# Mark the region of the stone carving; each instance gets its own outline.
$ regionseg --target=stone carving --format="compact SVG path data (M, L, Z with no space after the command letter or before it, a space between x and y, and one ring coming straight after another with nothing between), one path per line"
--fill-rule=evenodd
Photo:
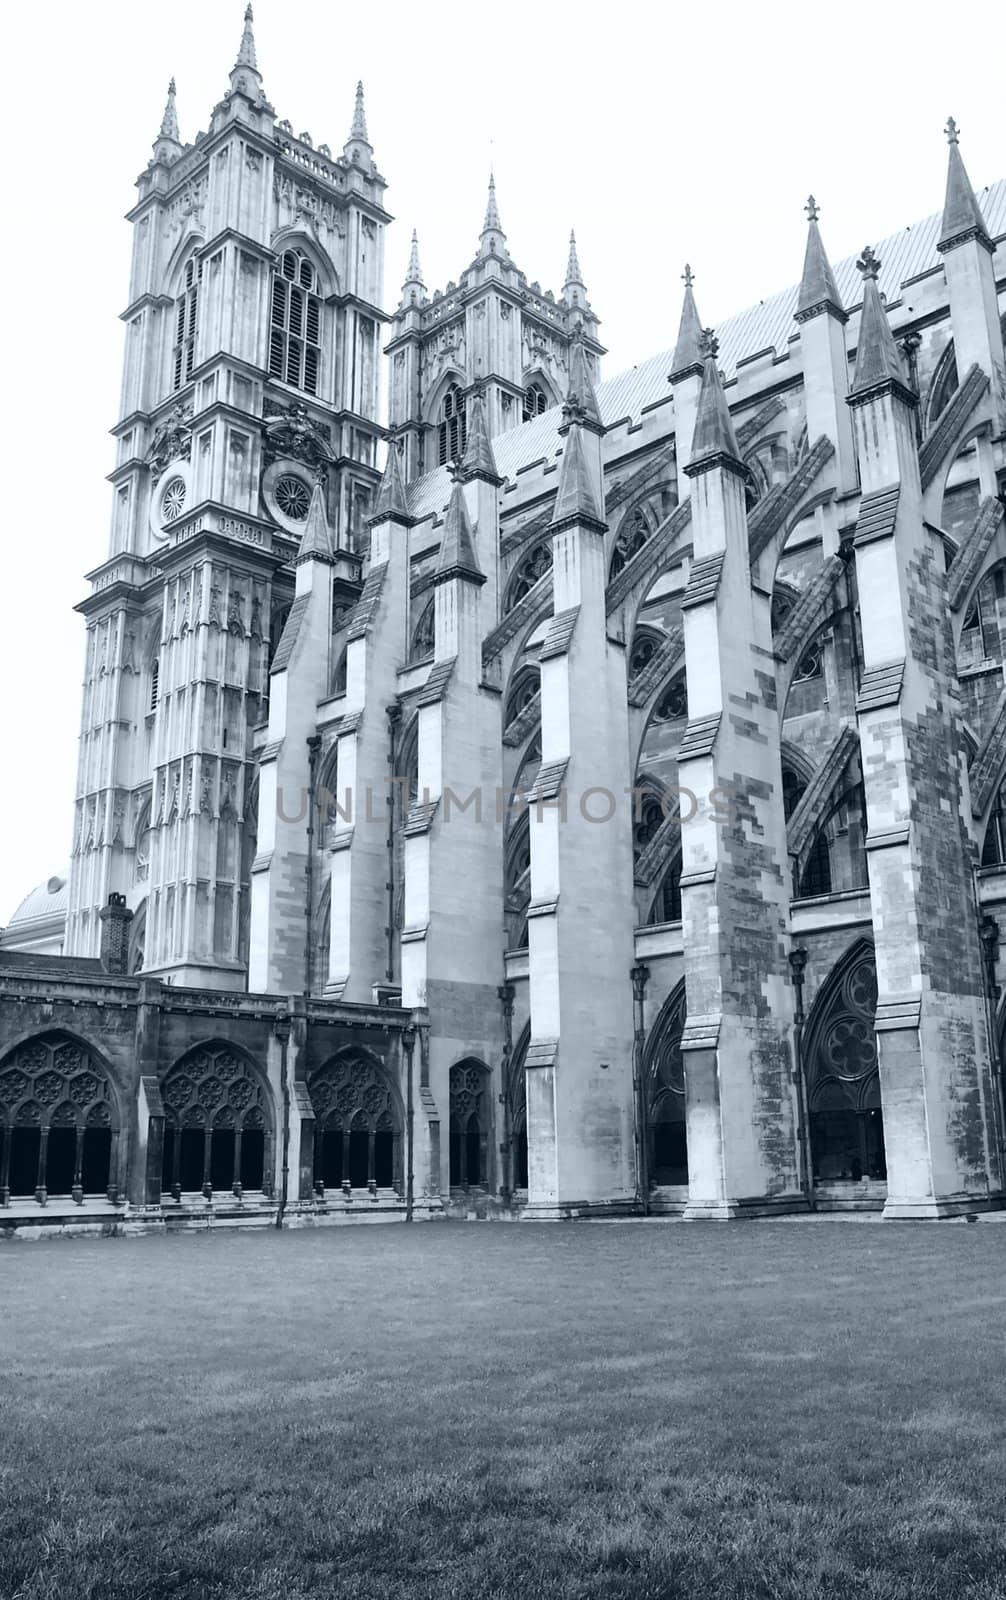
M286 406L268 401L265 444L265 457L267 461L285 458L302 461L318 476L336 459L330 444L330 430L312 419L305 406L298 401Z
M191 405L178 403L165 420L155 431L146 456L146 463L155 478L159 477L169 462L178 459L191 459L191 430L188 420L191 415Z

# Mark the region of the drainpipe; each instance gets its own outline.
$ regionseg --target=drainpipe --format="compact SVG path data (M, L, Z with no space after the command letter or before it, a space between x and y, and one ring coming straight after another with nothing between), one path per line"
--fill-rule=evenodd
M413 1081L414 1049L416 1038L416 1029L414 1024L410 1023L403 1029L401 1040L406 1062L406 1180L405 1184L406 1214L405 1221L411 1223L414 1219L414 1092Z
M502 1056L502 1091L499 1097L503 1110L503 1139L501 1149L503 1157L503 1182L501 1186L501 1200L508 1209L512 1203L514 1184L512 1117L510 1074L513 1047L512 1024L514 1010L515 986L509 983L504 983L496 989L501 1005L504 1033L504 1042Z
M813 1175L809 1120L809 1102L802 1047L803 1027L805 1015L803 997L804 974L808 959L807 952L795 946L788 956L795 997L793 1039L794 1057L793 1078L798 1090L799 1114L798 1142L801 1186L810 1211L817 1209L813 1190Z
M996 1125L994 1131L1000 1167L1006 1153L1006 1105L1003 1100L1006 1093L996 1022L996 1011L1001 989L996 978L996 966L999 944L999 926L995 917L985 911L979 918L979 931L982 947L986 997L986 1011L990 1056L994 1075L993 1110Z
M630 975L633 991L634 1016L633 1051L634 1128L636 1148L637 1202L644 1216L650 1214L650 1191L648 1165L647 1124L643 1067L643 1043L645 1036L644 1006L646 986L650 976L650 969L644 964L638 963L631 968Z
M288 1042L291 1030L291 1017L285 1005L280 1004L275 1008L273 1030L281 1048L282 1122L282 1157L280 1194L275 1225L278 1230L282 1228L288 1198L289 1176L290 1098L287 1069Z
M304 970L305 974L304 995L309 998L313 990L314 947L314 901L316 805L317 770L321 741L320 736L315 735L308 738L307 743L309 758L307 820L306 836L307 842L305 922L306 926Z

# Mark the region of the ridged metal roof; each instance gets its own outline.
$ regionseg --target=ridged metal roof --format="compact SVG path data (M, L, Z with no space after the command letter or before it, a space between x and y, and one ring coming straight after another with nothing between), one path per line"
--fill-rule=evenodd
M794 319L800 286L795 284L721 323L716 330L719 343L719 364L726 377L732 377L740 361L771 348L780 354L797 331ZM942 218L942 210L882 240L875 248L881 263L879 287L889 302L900 298L902 285L939 265L940 259L936 249ZM668 379L673 351L669 349L598 385L597 400L605 427L626 418L636 423L645 409L669 397ZM513 480L519 468L543 458L553 460L559 448L560 408L556 408L492 440L498 473ZM439 468L409 485L409 505L412 515L420 518L441 512L449 500L451 484L446 468ZM1006 182L1005 178L980 191L977 197L993 241L1006 236ZM854 254L835 265L835 279L847 310L861 304L861 279Z

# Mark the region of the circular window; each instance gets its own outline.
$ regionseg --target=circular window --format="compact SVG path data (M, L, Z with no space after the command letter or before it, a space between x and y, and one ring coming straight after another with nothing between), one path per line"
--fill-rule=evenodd
M277 505L282 513L292 521L301 522L306 520L310 504L310 492L304 480L290 473L279 478L275 484L273 491Z
M161 496L161 514L163 522L172 523L180 516L184 508L186 499L186 483L181 477L174 477L167 484Z

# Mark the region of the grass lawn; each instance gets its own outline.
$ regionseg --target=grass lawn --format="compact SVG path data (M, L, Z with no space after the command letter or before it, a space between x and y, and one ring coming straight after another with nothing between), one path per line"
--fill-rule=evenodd
M1006 1226L819 1221L796 1223L379 1226L0 1246L0 1595L7 1600L328 1600L333 1597L481 1600L729 1600L779 1596L789 1600L1006 1600Z

